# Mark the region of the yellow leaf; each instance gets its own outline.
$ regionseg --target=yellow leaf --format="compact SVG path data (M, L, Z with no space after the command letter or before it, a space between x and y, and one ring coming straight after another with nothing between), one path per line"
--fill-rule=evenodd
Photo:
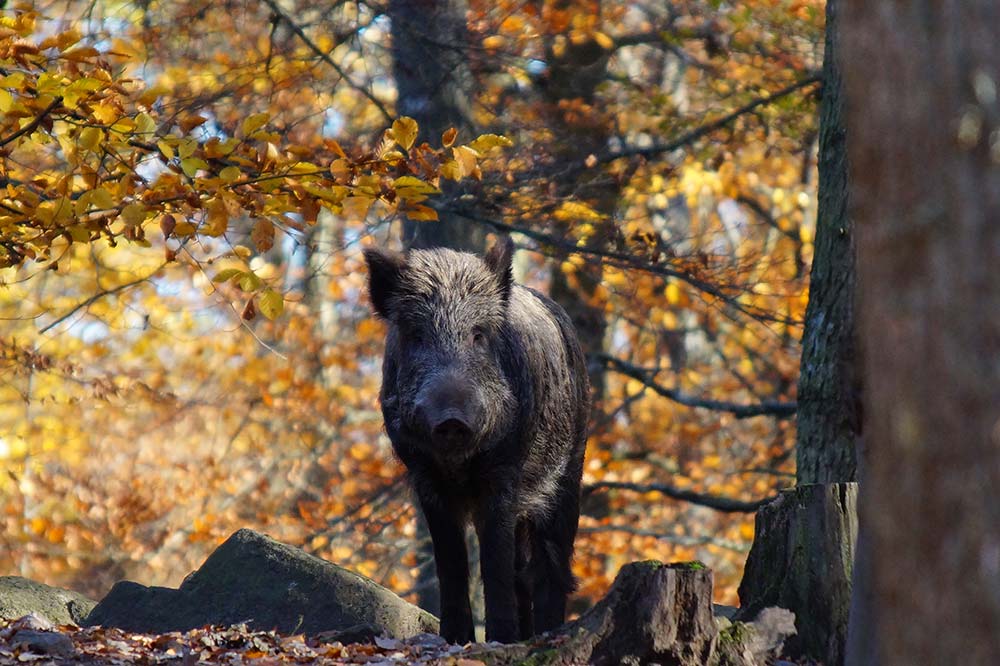
M188 177L193 178L199 169L208 169L209 165L202 158L190 157L181 161L181 167L183 171Z
M196 149L198 144L194 139L186 139L179 142L177 148L179 156L183 159L190 157Z
M513 145L512 141L505 136L494 134L483 134L469 144L469 147L481 154L484 154L493 148L498 147L508 147Z
M446 178L457 181L462 178L463 174L461 165L456 160L450 160L441 165L440 171L441 175Z
M136 127L136 132L144 134L152 134L156 129L156 122L146 113L142 112L137 115L135 119Z
M457 128L451 127L442 134L442 146L447 148L452 146L457 136Z
M177 222L172 231L175 236L191 236L196 232L195 228L189 221L180 221L182 222Z
M104 133L100 128L94 127L86 127L79 133L79 142L82 147L87 150L92 150L104 139Z
M397 178L394 182L394 186L398 197L404 201L417 202L425 200L428 195L440 193L440 190L420 179L412 176L404 176Z
M476 151L467 146L458 146L452 149L454 156L460 167L460 177L464 177L474 173L478 165L477 163L478 155Z
M258 113L252 115L245 119L242 125L242 131L245 136L248 136L265 125L266 125L270 118L269 113Z
M11 94L6 90L0 88L0 112L6 113L10 111L13 105L13 98Z
M162 140L157 141L157 146L164 157L169 160L175 156L175 152L172 146L166 141L161 139Z
M110 192L103 188L99 188L91 192L90 202L95 208L103 210L114 208L115 204L114 198Z
M351 196L345 198L342 203L342 213L344 217L350 220L354 220L363 221L366 217L369 209L374 201L374 198L365 196Z
M283 310L283 298L279 293L271 289L266 289L260 297L258 303L260 311L264 316L271 320L275 319L281 315Z
M245 292L251 292L260 289L263 285L263 281L252 272L243 272L237 281L239 288Z
M438 214L436 210L422 204L413 204L402 211L410 219L416 221L435 221L439 219Z
M227 268L221 270L212 277L212 282L219 283L226 282L234 278L239 275L242 275L244 271L238 268Z
M413 118L403 116L392 123L392 134L395 141L404 149L409 150L415 141L418 133L418 124Z
M233 183L240 177L241 173L240 169L235 166L229 166L222 169L219 174L221 180L226 183Z
M124 207L121 214L122 219L129 225L137 225L144 221L147 209L144 205L138 202L133 202Z

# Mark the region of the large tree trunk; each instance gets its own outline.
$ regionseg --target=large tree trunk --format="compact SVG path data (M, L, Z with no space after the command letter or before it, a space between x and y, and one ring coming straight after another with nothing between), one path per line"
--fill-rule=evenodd
M470 109L475 84L468 64L469 42L465 0L389 0L388 11L391 22L393 69L397 90L396 113L414 118L421 129L417 140L439 145L443 132L453 127L459 130L460 142L472 139L473 126ZM478 252L485 248L486 229L463 218L442 212L439 222L405 222L403 232L407 247L443 247ZM460 186L446 181L443 185L446 197L458 197L462 191Z
M1000 38L1000 5L990 0L902 3L849 0L844 15L844 71L852 180L852 212L858 228L861 339L865 348L866 426L866 473L861 525L870 540L873 618L878 630L878 654L868 645L853 646L852 655L874 655L869 661L888 666L918 664L1000 664L1000 367Z
M838 63L838 0L827 1L826 50L824 56L823 95L820 110L819 170L819 215L799 382L797 425L797 486L757 512L754 541L739 591L743 613L752 613L764 606L777 605L795 612L798 636L790 646L792 654L808 656L831 666L844 664L857 527L856 500L856 465L856 446L861 427L854 319L855 255L853 226L847 212L847 162L841 81Z
M806 316L798 391L797 428L797 480L800 484L856 481L856 442L861 430L861 414L855 344L854 308L855 272L854 228L847 210L847 184L848 172L840 72L838 64L837 11L839 0L829 0L827 7L826 49L824 57L823 90L820 112L819 168L819 205L809 300Z
M560 170L585 164L589 156L602 154L607 147L613 120L601 110L595 102L596 87L606 78L609 54L593 39L577 44L571 42L558 56L554 51L551 37L547 53L549 68L544 91L549 126L555 129L554 161L555 169ZM555 261L549 295L563 307L574 323L582 348L591 359L604 351L607 324L603 303L593 301L603 278L603 269L599 262L593 261L575 270L572 276L563 272L560 261ZM595 231L587 244L599 247L609 242L615 227L613 216L620 198L620 183L602 168L584 169L580 175L568 181L557 182L557 196L586 204L604 219L595 226ZM601 361L588 362L588 371L595 408L605 394L605 367ZM564 103L569 100L580 100L595 107L582 114L568 109Z

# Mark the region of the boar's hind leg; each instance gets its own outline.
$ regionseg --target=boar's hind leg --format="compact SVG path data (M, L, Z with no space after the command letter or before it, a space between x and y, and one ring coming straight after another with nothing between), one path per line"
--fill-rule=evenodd
M454 514L433 499L422 500L421 505L431 534L440 592L440 635L451 643L463 644L474 641L474 626L469 597L468 570L468 559L463 524Z
M527 520L522 518L518 521L515 533L516 548L515 559L515 586L520 640L525 640L534 635L533 606L532 595L533 591L532 564L532 526Z
M579 514L579 501L576 493L568 492L562 495L560 502L543 522L537 525L532 557L534 585L534 630L539 633L553 630L565 622L567 599L576 586L571 570L573 543L577 529Z

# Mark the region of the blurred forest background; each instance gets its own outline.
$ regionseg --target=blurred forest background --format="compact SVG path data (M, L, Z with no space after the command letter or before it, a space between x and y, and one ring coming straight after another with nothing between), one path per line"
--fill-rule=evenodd
M376 0L65 1L8 2L0 20L0 480L0 574L18 574L101 597L119 578L174 586L234 529L249 526L363 573L416 602L434 566L385 434L377 402L383 329L370 314L360 249L366 245L484 247L489 233L513 233L518 279L552 294L572 314L585 345L597 397L585 470L585 496L575 560L580 608L603 594L621 565L635 559L702 560L715 570L717 602L734 603L759 501L795 482L795 402L816 217L819 74L823 55L824 3L819 0Z

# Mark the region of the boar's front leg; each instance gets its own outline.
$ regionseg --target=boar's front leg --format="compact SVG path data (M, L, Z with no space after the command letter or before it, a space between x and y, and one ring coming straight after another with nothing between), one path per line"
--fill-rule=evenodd
M474 626L469 597L468 560L463 524L454 513L436 497L421 497L420 502L432 538L436 569L439 583L441 620L440 635L451 643L463 644L474 641Z
M509 643L518 641L518 629L515 575L515 525L512 501L494 503L483 518L479 533L481 556L481 568L484 590L485 608L486 640Z

